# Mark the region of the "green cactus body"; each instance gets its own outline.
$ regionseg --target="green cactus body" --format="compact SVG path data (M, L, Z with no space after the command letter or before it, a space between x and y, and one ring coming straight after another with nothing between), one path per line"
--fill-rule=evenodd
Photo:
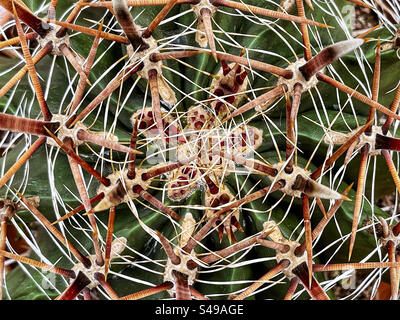
M395 275L399 267L394 261L398 240L396 210L383 210L375 204L381 196L397 192L400 185L390 167L390 158L397 171L397 111L399 100L399 61L395 20L400 23L399 15L385 16L371 0L363 2L372 7L384 24L366 36L368 41L352 38L351 16L355 1L304 1L277 1L244 1L248 8L236 7L243 3L224 0L204 1L160 1L154 5L122 0L91 2L60 0L54 9L49 2L4 1L0 5L17 17L0 26L9 38L19 37L14 43L1 42L0 71L0 106L1 188L0 211L1 222L0 265L6 265L2 272L2 299L96 298L101 299L263 299L340 299L333 290L352 274L346 269L329 278L321 265L349 263L349 238L357 236L351 251L351 263L384 262L388 265L373 265L346 298L357 299L368 286L373 288L369 298L374 299L379 282L391 282L392 298L397 298L398 285ZM6 234L7 225L13 225L27 244L26 254L30 259L75 272L73 278L19 261L11 265L15 251ZM32 70L13 82L18 71L28 62L26 51L36 60L42 49L48 51ZM7 173L32 145L40 145L12 175ZM339 158L322 168L339 147L354 139ZM374 69L377 63L381 66L379 87L374 100ZM19 21L28 40L29 50L21 51L24 40L17 28ZM361 163L366 163L364 187L357 182ZM165 15L154 30L148 27L163 10ZM329 76L356 93L334 87ZM37 75L45 104L40 100L33 73ZM353 223L355 208L361 196L360 216ZM385 226L385 220L389 225L386 233L369 232ZM78 212L67 219L61 217L79 206ZM376 52L378 37L382 48L378 62ZM72 297L69 291L74 285L81 293ZM40 197L40 203L29 203L28 197ZM393 119L385 133L384 123L388 117ZM373 105L377 109L374 121L370 122ZM66 36L58 37L56 33L66 27ZM135 27L124 12L126 4ZM371 134L371 125L383 139ZM307 20L289 21L301 18L303 9ZM59 219L53 231L48 225ZM278 12L274 18L264 15Z

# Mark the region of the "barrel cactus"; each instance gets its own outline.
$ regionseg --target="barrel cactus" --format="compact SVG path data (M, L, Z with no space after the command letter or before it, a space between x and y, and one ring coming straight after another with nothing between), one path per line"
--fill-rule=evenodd
M400 225L397 218L398 160L400 141L396 138L400 97L399 8L396 1L350 0L286 0L282 1L180 0L46 1L0 0L1 9L0 118L1 163L0 184L0 296L4 299L172 299L184 300L343 299L380 298L383 283L389 285L388 299L398 299L400 265L398 259ZM355 31L355 10L369 12L377 23ZM391 198L386 208L381 201Z

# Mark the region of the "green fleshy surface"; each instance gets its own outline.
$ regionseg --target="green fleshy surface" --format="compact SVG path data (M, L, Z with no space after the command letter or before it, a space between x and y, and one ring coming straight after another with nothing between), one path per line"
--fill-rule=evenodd
M253 36L247 37L236 35L232 38L249 51L249 57L285 68L288 64L281 56L291 62L295 61L293 50L299 58L303 56L303 49L299 40L299 26L288 22L278 20L277 25L293 35L295 39L288 39L293 52L275 32L262 23L250 23L243 17L228 15L222 12L235 13L232 9L222 9L217 12L214 18L222 29L237 33L245 33ZM244 206L240 221L245 231L236 235L239 241L262 230L263 223L268 219L279 221L285 217L279 227L285 236L295 238L299 235L302 218L301 201L295 200L289 214L285 216L289 200L287 196L269 215L265 213L280 198L281 193L277 192L264 201L260 199ZM273 260L252 265L230 268L211 273L199 273L199 280L194 287L204 294L217 295L214 299L226 299L228 294L244 288L249 284L239 282L251 279L256 280L277 263ZM212 79L195 69L216 74L221 67L207 54L181 59L191 65L193 70L175 61L168 61L164 64L177 72L164 69L163 74L170 82L197 100L208 99L204 91L194 92L210 86ZM39 195L41 199L39 210L51 221L57 220L54 204L63 215L65 211L55 197L54 188L49 182L48 163L42 163L51 152L53 160L55 151L48 146L42 146L29 162L29 180L23 191L25 196ZM324 252L314 259L316 263L332 258L336 261L347 262L348 240L340 241L327 250L331 243L343 234L350 233L354 207L355 185L348 195L352 202L344 202L315 245L315 251ZM127 237L129 247L156 261L165 260L166 256L160 245L142 228L127 205L120 205L117 210L114 233L116 237ZM298 164L304 166L323 135L322 128L312 123L309 119L319 123L311 96L306 92L302 98L298 119L298 146L301 151L298 158ZM365 43L362 48L370 67L363 60L364 74L354 54L347 55L333 65L343 82L354 89L360 84L354 78L360 78L371 87L375 42ZM132 128L129 118L137 110L142 108L146 90L146 81L141 79L118 116L115 133L122 142L129 142ZM68 209L76 207L79 203L71 193L78 195L65 154L59 150L54 166L56 189ZM65 109L72 98L72 92L66 93L66 85L69 81L64 59L57 59L47 102L53 112ZM7 289L12 299L46 299L44 292L29 278L20 266L7 274ZM334 32L341 29L335 18L320 10L312 11L306 8L306 16L335 27L335 29L318 29L320 39L314 39L315 27L309 28L314 32L310 35L312 46L324 46L345 39L344 32ZM379 102L388 107L393 100L394 92L389 93L397 83L393 78L393 70L399 70L400 62L393 51L382 54L382 70ZM97 62L90 75L90 82L95 83L115 61L127 52L123 45L115 44L110 48L110 42L102 39L97 54ZM337 106L345 104L349 97L320 82L318 89L327 113L322 112L318 96L314 93L325 128L337 114ZM162 283L162 275L146 271L134 263L142 258L127 250L122 254L129 256L133 264L114 264L112 271L153 284ZM34 98L26 76L16 87L0 100L0 105L6 113L23 115L19 113L19 104L23 96L28 104ZM37 243L43 255L51 262L68 269L73 265L64 257L43 228L38 227L35 234ZM176 235L170 220L136 202L137 210L143 222L149 227L160 232L170 239ZM235 194L246 195L256 183L256 189L264 187L270 183L268 179L257 175L238 176L231 173L226 182ZM190 13L180 17L177 21L160 26L153 35L155 39L163 39L181 32L195 20L194 14ZM271 163L279 162L271 137L261 117L257 117L248 124L263 129L263 145L256 151ZM384 166L382 157L377 157L375 198L394 190L393 181ZM374 237L366 232L358 232L353 257L354 262L365 258L376 245ZM93 254L91 240L76 228L86 218L80 215L74 220L65 222L65 227L72 233L67 236ZM108 280L116 292L121 296L147 288L145 284L121 279L112 274ZM83 101L81 108L95 98L125 65L122 60L93 87ZM357 128L349 103L331 129L342 132ZM136 22L145 27L159 11L162 6L131 9L133 17L140 15ZM251 299L282 299L289 285L287 281L259 293ZM72 38L72 46L81 56L86 57L94 37L80 34ZM285 132L285 104L283 100L267 115L281 131ZM95 123L91 130L101 131L110 129L111 121L104 123L107 109L104 102L99 117L91 114L84 123ZM359 155L348 164L339 193L357 179ZM276 84L276 76L260 72L262 77L250 74L249 79L252 88L262 88ZM80 25L92 26L86 19L99 21L106 9L85 9L76 22ZM203 242L209 249L218 250L230 245L225 236L221 243L215 232ZM359 224L366 218L388 215L382 210L365 202ZM369 107L353 99L352 103L359 124L364 124ZM313 170L326 158L327 146L321 143L308 169ZM247 255L246 259L274 257L274 251L258 246ZM15 162L26 142L23 138L14 149L8 153L5 165L6 169ZM97 155L84 146L79 148L79 154L92 165L96 165ZM179 204L193 205L203 203L203 190L196 192ZM49 56L36 66L39 74L45 80L48 76L48 67L53 62ZM179 103L177 111L186 111L193 103L192 99L176 92ZM118 90L110 98L109 106L110 118L118 110L120 103ZM9 186L12 190L23 184L26 174L20 169ZM270 127L280 150L284 150L286 140L277 129ZM181 37L175 43L197 46L192 33ZM17 60L0 57L0 71L8 70ZM121 96L125 97L136 79L135 75L124 83ZM193 213L198 222L203 212L183 208L178 210L181 216L188 212ZM189 9L189 4L174 7L168 17ZM58 15L71 6L74 1L60 1ZM372 166L370 166L366 186L366 196L371 193ZM36 283L42 283L43 275L27 267ZM36 100L27 116L34 118L40 114ZM95 196L98 182L93 179L88 188L89 196ZM317 207L312 216L313 227L322 218L322 214ZM56 286L61 293L66 287L66 281L57 276ZM28 212L21 212L20 217L28 224L35 220ZM389 34L384 30L377 30L370 37L388 38ZM238 55L241 50L224 43L225 51ZM246 3L273 9L272 5L251 0ZM229 285L209 285L208 281L230 281L234 283ZM12 76L14 71L0 77L0 87ZM147 267L162 273L162 267L150 262ZM98 217L106 226L108 213L98 213ZM159 299L170 297L166 292L146 299ZM339 11L343 11L347 3L341 0L336 3ZM58 295L55 290L46 289L46 293L51 299ZM113 160L122 161L124 156L113 151ZM162 198L162 191L150 191L158 199ZM215 33L223 41L232 41L221 33ZM342 165L344 159L339 159L335 165L335 170ZM151 106L151 98L148 93L145 106ZM104 175L112 171L107 163L104 169ZM279 48L279 57L266 53L275 51ZM316 274L317 280L324 281L322 274ZM31 10L38 10L37 6L33 0ZM143 156L137 156L137 165L143 160ZM237 254L228 259L233 261L241 255ZM325 184L330 181L325 176L321 181ZM202 253L204 249L196 247L196 253ZM254 116L254 112L250 111L244 117ZM111 15L106 15L105 26L109 21ZM247 13L247 19L258 20ZM110 158L110 153L106 151L104 158ZM89 181L89 177L84 171L85 181ZM304 293L300 299L309 299ZM177 204L166 200L164 204ZM101 148L92 147L97 153ZM68 64L68 73L73 71ZM105 238L104 228L100 231ZM41 81L44 88L47 81ZM3 188L2 197L7 192ZM257 95L266 92L262 89ZM107 54L100 56L107 49ZM162 187L161 182L155 186Z

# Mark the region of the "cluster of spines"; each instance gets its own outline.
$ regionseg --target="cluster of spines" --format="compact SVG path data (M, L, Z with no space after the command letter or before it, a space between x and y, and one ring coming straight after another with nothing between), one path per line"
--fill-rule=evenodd
M398 99L394 101L391 110L379 104L375 96L370 98L321 73L322 69L345 53L350 52L363 43L363 40L351 40L328 47L312 59L307 24L325 26L305 18L302 0L296 1L299 16L292 16L234 2L218 0L208 4L229 7L300 23L305 49L305 63L299 67L296 75L292 70L279 68L262 62L243 58L216 51L210 23L205 23L207 37L213 58L222 60L224 77L230 73L224 60L229 60L243 65L272 73L284 79L273 89L232 112L221 120L225 122L251 109L285 94L292 95L292 102L287 98L287 145L286 150L287 162L279 171L272 165L263 164L219 151L219 156L271 177L274 184L221 208L192 239L192 247L205 236L215 222L220 224L219 215L278 190L290 187L293 192L299 192L302 199L306 242L294 250L297 257L307 252L307 261L297 267L298 276L314 299L325 297L312 275L313 271L368 267L363 265L317 266L312 264L312 239L315 238L310 226L309 196L343 201L346 197L325 189L314 181L364 134L370 131L374 109L380 110L388 115L385 134L393 119L400 119L395 112L398 106ZM108 84L101 94L80 113L74 114L83 93L94 57L99 37L132 45L136 52L146 50L149 46L145 39L149 38L156 27L178 1L168 1L160 13L141 35L136 29L134 22L124 1L113 1L112 11L126 34L126 38L102 32L101 23L98 31L72 25L75 16L84 3L78 4L65 22L54 21L54 2L49 8L48 22L62 27L55 35L60 38L65 37L67 28L96 36L85 69L81 68L66 41L54 49L54 39L44 44L39 58L56 50L65 56L80 76L77 98L73 101L65 123L52 121L53 116L46 103L35 70L35 58L30 55L26 42L29 37L23 33L19 18L36 32L36 36L46 40L50 27L44 28L42 22L18 1L2 1L2 5L14 14L20 42L27 66L3 88L4 93L27 72L31 77L44 120L31 120L2 114L3 130L10 130L41 136L0 181L2 186L35 151L50 138L67 154L76 184L93 229L93 243L98 267L105 264L100 247L92 203L107 195L99 193L94 200L89 198L77 165L89 172L107 188L111 189L109 196L110 200L110 222L117 206L126 195L131 200L130 192L146 200L161 211L180 221L179 215L152 196L140 182L177 169L187 163L179 162L144 172L138 178L135 166L136 134L142 123L135 120L130 149L103 139L95 139L85 128L66 136L62 142L57 136L61 126L71 130L127 79L133 74L149 67L147 74L151 92L154 122L163 140L165 123L160 106L160 96L158 80L161 76L156 69L145 65L144 61L140 61ZM354 97L371 107L370 117L365 125L349 137L345 144L340 148L319 168L308 176L304 174L290 175L298 168L296 162L296 143L295 124L303 90L312 89L307 87L314 76L317 81L323 81ZM130 190L126 190L125 177L119 177L113 186L108 177L103 177L75 153L74 148L79 140L95 143L129 153L129 168L126 179L136 181ZM386 150L398 150L397 139L381 137L379 147L384 155L395 181L397 176L393 172L393 164ZM202 52L180 51L163 53L153 53L147 63L156 63L164 59L191 56ZM61 298L71 297L68 293L79 287L81 292L88 284L84 275L78 274ZM190 290L177 290L185 286L186 276L177 270L175 287L178 297L190 298ZM293 262L285 260L261 278L263 282L290 266ZM95 277L112 298L118 297L105 280L103 273ZM357 226L360 200L356 200L355 216L352 234L352 247ZM172 254L160 233L159 237L171 261L178 261ZM246 298L260 284L254 284L236 298ZM387 263L370 264L369 267L399 267L394 261ZM238 85L243 84L247 70L234 78ZM83 255L77 253L78 258L88 269L91 265ZM210 9L200 11L204 20L209 22ZM214 184L205 172L204 177L211 191ZM287 297L291 296L298 280L293 280ZM107 237L108 249L105 260L110 260L110 237ZM220 114L221 105L221 100L215 104L216 114ZM22 200L30 210L34 209L21 195ZM288 250L275 243L276 251ZM222 90L217 88L213 93L219 97ZM231 106L234 101L228 97L225 102ZM160 288L170 289L171 285L162 284ZM231 93L236 93L238 88L230 87ZM202 297L193 288L193 296ZM328 211L324 220L333 216ZM362 174L359 179L359 188L363 181ZM103 3L110 8L110 4Z

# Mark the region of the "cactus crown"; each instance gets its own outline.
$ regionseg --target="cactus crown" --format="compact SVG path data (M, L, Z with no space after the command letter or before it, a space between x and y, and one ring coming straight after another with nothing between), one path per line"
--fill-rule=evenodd
M367 292L371 299L379 295L382 282L390 284L390 299L398 299L400 265L397 261L400 227L395 206L386 211L376 204L379 197L399 192L400 188L396 156L400 146L396 133L400 98L399 73L399 10L394 1L351 0L331 1L289 0L278 1L182 0L43 1L30 6L22 0L0 0L2 34L0 64L0 148L2 163L0 177L0 297L7 299L161 299L173 297L177 299L355 299ZM354 9L375 15L377 24L357 32L353 25ZM334 294L357 269L357 283L345 297ZM21 238L23 251L10 233L13 227Z

